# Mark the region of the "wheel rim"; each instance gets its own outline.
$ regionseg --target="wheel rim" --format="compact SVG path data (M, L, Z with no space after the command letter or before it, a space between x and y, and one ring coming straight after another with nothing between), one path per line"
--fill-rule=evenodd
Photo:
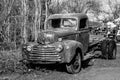
M107 44L105 56L106 60L108 57L109 45Z
M116 55L116 49L114 49L113 52L113 56L115 59Z
M74 71L76 71L80 70L81 66L81 61L80 54L78 53L75 58L72 66L73 66Z

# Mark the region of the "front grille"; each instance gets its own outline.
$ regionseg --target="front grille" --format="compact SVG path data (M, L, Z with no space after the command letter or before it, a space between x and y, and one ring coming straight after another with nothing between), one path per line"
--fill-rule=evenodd
M29 59L32 60L38 60L51 61L59 61L60 60L60 56L56 53L55 48L56 47L44 47L40 46L37 46L33 47L33 48L30 54L29 55Z
M32 52L33 53L55 53L55 47L45 47L39 46L37 47L38 46L33 47Z

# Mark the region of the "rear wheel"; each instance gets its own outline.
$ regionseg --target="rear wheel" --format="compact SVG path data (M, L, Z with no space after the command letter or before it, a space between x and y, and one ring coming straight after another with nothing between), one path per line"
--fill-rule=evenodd
M109 43L109 49L108 47L109 51L108 54L109 54L108 58L111 59L115 59L116 57L117 50L116 46L116 42L113 40L112 39Z
M117 42L120 42L120 36L117 36L116 39Z
M68 72L69 73L74 74L80 72L81 68L81 56L79 52L77 53L76 54L73 59L70 63L66 64L66 68Z
M106 59L108 59L108 52L109 44L108 46L109 41L108 40L104 40L101 44L102 57Z
M104 40L101 45L101 49L103 58L108 59L115 59L116 57L117 50L116 43L114 40Z

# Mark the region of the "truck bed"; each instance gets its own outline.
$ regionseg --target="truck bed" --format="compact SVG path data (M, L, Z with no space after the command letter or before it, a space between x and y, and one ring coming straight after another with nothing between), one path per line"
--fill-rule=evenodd
M105 38L103 35L92 35L91 33L89 41L90 44L88 45L92 46L99 43L100 42L106 39Z
M95 45L106 39L103 35L90 35L89 43L89 47L93 47ZM84 60L86 60L94 56L97 56L101 54L96 53L98 54L94 54L94 50L93 50L89 52L84 56Z

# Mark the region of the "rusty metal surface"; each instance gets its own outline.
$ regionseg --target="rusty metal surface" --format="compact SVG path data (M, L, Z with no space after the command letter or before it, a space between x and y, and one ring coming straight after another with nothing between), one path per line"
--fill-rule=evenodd
M62 18L87 18L87 15L86 15L82 13L70 13L66 14L56 14L52 15L47 19L51 19Z

